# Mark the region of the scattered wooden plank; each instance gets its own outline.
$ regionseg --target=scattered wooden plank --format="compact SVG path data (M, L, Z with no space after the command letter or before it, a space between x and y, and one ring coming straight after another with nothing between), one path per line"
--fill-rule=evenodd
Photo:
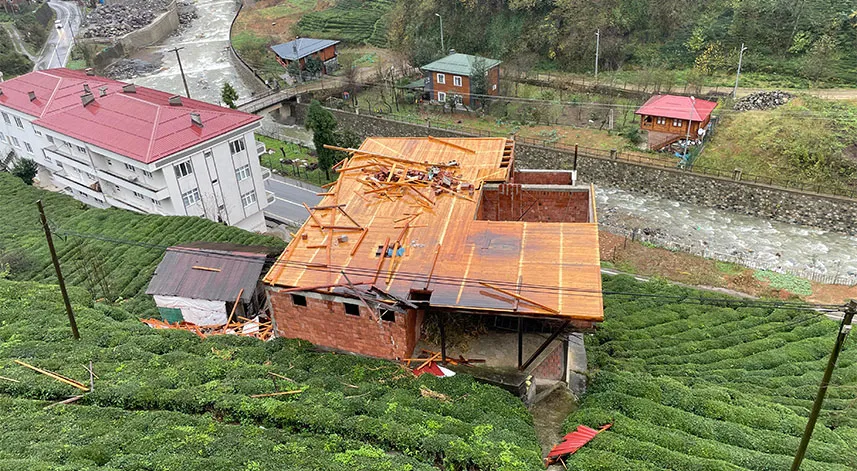
M244 291L244 288L241 288L237 296L234 304L226 323L227 327L231 322L233 317ZM200 331L199 334L204 335Z
M430 141L440 143L463 151L468 153L475 154L476 151L466 147L450 142L447 140L431 136L427 136Z
M363 231L356 242L349 255L353 257L361 244L365 237L368 232L368 228L364 228Z
M19 360L14 360L14 362L20 365L56 380L74 387L83 391L89 391L89 388L81 383L52 372L35 367Z
M554 314L560 314L560 311L528 298L524 296L518 294L495 286L488 283L483 282L479 282L479 284L507 295L518 300L534 305Z
M20 381L15 379L2 376L0 376L0 380L11 381L9 382L19 383Z
M77 396L74 396L65 400L48 405L43 408L45 410L59 405L63 405L70 404L79 400L84 397L81 395Z
M214 272L221 272L221 268L216 268L201 266L192 266L192 269L199 270Z

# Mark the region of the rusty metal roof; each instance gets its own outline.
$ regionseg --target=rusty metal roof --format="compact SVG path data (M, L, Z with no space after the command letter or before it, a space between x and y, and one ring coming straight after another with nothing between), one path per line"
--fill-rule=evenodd
M178 246L168 248L163 260L159 264L145 294L182 297L187 298L233 302L243 287L244 291L241 297L242 302L249 302L252 298L266 261L266 254L257 252L252 246L244 250L218 250Z

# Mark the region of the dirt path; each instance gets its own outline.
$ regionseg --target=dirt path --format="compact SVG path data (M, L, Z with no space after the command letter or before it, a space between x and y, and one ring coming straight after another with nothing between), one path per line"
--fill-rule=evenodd
M542 449L542 457L546 456L550 449L560 441L562 436L562 425L567 416L579 407L574 398L566 387L558 387L547 397L533 406L531 411L537 436Z
M14 47L16 51L24 55L29 59L34 62L39 58L30 54L26 48L22 39L17 29L12 25L2 24L10 36Z

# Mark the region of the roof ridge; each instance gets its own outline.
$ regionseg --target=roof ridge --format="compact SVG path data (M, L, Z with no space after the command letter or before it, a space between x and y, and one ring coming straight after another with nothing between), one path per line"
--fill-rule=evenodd
M50 95L37 119L40 119L44 117L50 107L51 103L60 87L63 82L64 78L45 73L43 74L52 77L57 78L57 81L51 94Z
M157 106L157 110L154 122L152 125L152 131L150 136L146 154L145 159L147 164L152 163L150 162L152 151L155 141L156 132L160 123L161 106L155 105Z

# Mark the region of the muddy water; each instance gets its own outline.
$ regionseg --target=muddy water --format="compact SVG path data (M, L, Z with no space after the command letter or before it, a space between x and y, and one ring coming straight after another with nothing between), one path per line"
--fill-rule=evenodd
M817 272L852 276L857 275L857 238L816 228L788 224L730 212L636 194L616 189L598 188L596 192L599 220L608 227L617 226L627 229L640 228L654 234L656 238L691 246L704 247L709 251L740 256L787 270L812 270Z
M181 95L185 94L181 76L175 53L168 51L177 47L184 48L179 53L192 98L216 104L221 104L220 91L224 83L229 81L239 94L239 99L250 96L250 90L240 78L229 58L229 28L239 4L232 0L195 0L199 17L188 27L181 30L160 44L145 49L135 56L147 60L160 58L162 69L154 74L133 79L137 84Z

